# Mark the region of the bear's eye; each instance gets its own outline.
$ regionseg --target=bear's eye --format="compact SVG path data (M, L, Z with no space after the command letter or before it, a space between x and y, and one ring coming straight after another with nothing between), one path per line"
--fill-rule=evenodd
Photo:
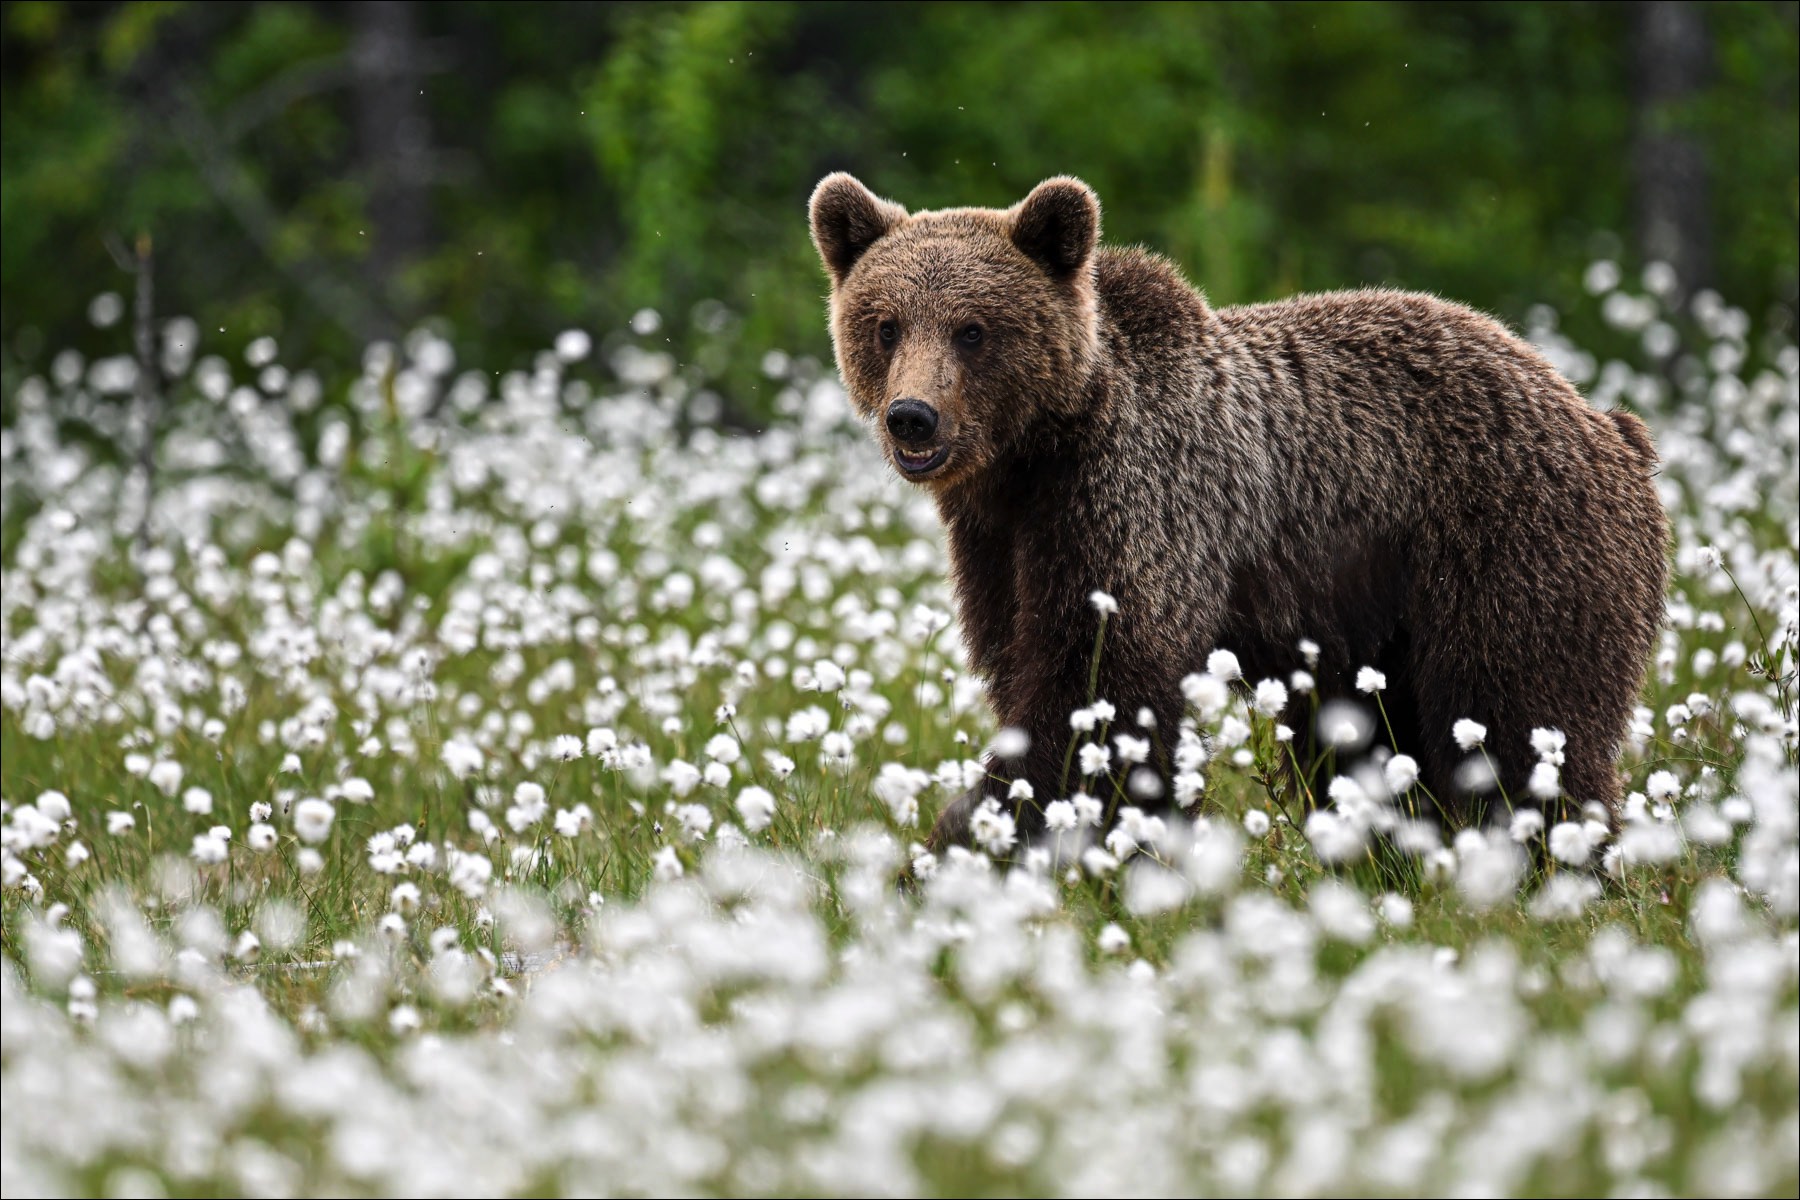
M966 326L959 331L958 338L963 344L973 346L982 342L984 335L982 328L976 324L971 324Z
M896 322L892 320L882 320L878 328L878 335L881 342L885 345L891 345L896 341L898 334L898 327Z

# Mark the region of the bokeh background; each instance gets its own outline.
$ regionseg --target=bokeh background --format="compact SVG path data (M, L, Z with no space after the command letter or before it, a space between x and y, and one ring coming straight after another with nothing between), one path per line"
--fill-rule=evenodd
M8 3L2 12L0 345L7 377L41 369L60 348L117 351L118 331L95 330L86 313L95 294L132 292L131 249L144 232L155 242L156 315L191 314L224 352L272 335L294 367L354 367L362 344L428 322L488 370L520 365L565 326L604 332L653 307L676 355L707 355L712 374L747 373L769 348L825 356L821 276L806 237L803 203L820 175L842 167L910 207L1012 203L1045 175L1076 172L1101 192L1109 241L1145 243L1170 255L1220 304L1363 283L1431 289L1518 320L1531 303L1570 300L1590 259L1670 262L1684 291L1713 286L1773 335L1794 326L1800 162L1796 69L1800 6L1790 3L927 4L839 3L586 4L384 3ZM728 419L760 417L754 391L728 387Z

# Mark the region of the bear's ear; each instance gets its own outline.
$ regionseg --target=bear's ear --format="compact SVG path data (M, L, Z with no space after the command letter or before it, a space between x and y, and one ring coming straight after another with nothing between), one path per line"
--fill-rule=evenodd
M1100 204L1093 190L1077 178L1061 175L1039 184L1013 211L1012 241L1021 251L1044 267L1054 278L1065 279L1087 264L1095 249L1100 231Z
M809 204L812 239L835 285L841 283L864 252L909 215L903 207L877 197L850 174L838 172L827 176L815 188Z

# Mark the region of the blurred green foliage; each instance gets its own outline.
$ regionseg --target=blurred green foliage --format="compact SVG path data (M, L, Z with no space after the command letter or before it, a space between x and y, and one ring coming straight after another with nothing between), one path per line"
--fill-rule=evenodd
M571 5L459 3L410 8L424 150L406 169L428 217L426 229L384 230L373 180L386 169L359 123L359 5L6 3L0 22L4 112L0 122L0 340L9 369L39 365L62 345L118 345L83 320L90 296L130 286L106 245L144 228L156 236L162 313L189 312L226 348L273 333L294 366L347 361L360 341L436 317L489 369L520 363L564 326L615 329L641 306L660 309L676 349L689 348L695 310L736 313L725 330L748 363L770 346L824 354L823 282L805 233L804 200L820 175L842 167L909 207L1012 203L1047 174L1079 173L1101 192L1109 241L1146 243L1173 256L1218 304L1370 282L1431 289L1516 318L1530 302L1567 300L1589 256L1611 253L1633 263L1633 141L1648 123L1688 132L1707 152L1715 283L1731 301L1789 324L1795 299L1800 188L1797 4L1725 3L1702 6L1712 68L1709 84L1673 111L1646 112L1633 87L1632 5L1561 3L1019 4L751 3ZM381 240L418 249L384 265Z

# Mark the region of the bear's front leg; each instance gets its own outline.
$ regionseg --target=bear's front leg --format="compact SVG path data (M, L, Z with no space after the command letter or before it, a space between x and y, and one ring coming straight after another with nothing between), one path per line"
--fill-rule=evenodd
M984 779L948 805L936 820L927 845L936 854L951 845L969 844L973 815L990 797L1014 817L1021 843L1043 830L1045 806L1082 790L1095 791L1110 810L1116 809L1117 789L1108 779L1088 780L1082 776L1077 748L1079 741L1099 741L1099 734L1076 731L1070 716L1090 703L1088 678L1082 674L1063 681L1052 675L1041 677L1020 695L996 697L996 713L1002 725L1024 735L1023 751L1015 756L988 755ZM1126 669L1136 665L1121 647L1114 671L1101 670L1097 697L1105 699L1110 685L1117 715L1107 732L1114 743L1123 732L1150 742L1152 749L1144 765L1156 774L1166 789L1169 777L1167 737L1172 737L1182 708L1178 677L1167 670L1147 671ZM1155 717L1152 727L1139 727L1136 716L1146 708ZM1122 801L1156 808L1155 795ZM1119 761L1115 750L1113 768L1124 773L1133 767ZM1020 738L1015 735L1006 739L1015 748ZM1031 702L1006 704L1007 699Z
M934 823L926 845L933 854L941 854L951 845L967 845L970 839L970 825L974 812L989 793L986 780L966 791L942 810Z
M986 757L984 778L941 810L927 843L933 853L942 853L949 845L969 845L973 815L990 797L1014 817L1022 838L1042 826L1043 805L1066 794L1061 772L1072 732L1067 715L1081 706L1081 700L1059 696L1042 702L1036 711L1024 711L1016 706L995 704L1003 729L1014 731L1003 742L1002 749L1016 749L1023 734L1023 752L1008 757L997 750ZM1028 796L1013 797L1016 790L1029 792ZM1020 780L1027 788L1015 789Z

